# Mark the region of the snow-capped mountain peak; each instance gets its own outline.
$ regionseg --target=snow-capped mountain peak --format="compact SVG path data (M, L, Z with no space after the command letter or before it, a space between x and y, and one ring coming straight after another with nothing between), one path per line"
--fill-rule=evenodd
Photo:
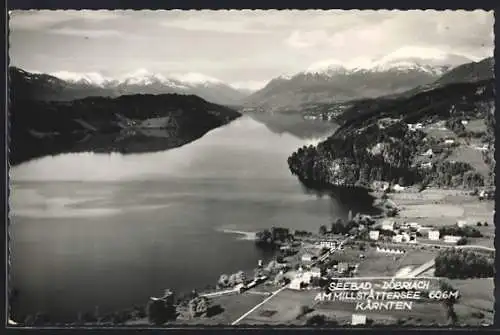
M146 69L139 69L137 70L122 76L117 80L122 84L133 85L150 85L156 82L164 83L168 80L164 76L160 74L156 74L151 72Z
M197 86L201 85L205 86L208 85L218 85L223 83L222 81L216 78L205 75L200 73L190 72L189 73L185 73L181 74L177 73L171 75L172 78L177 80L183 83L192 85Z
M424 64L416 61L408 60L395 60L390 62L374 62L372 66L368 70L372 72L387 72L391 71L404 72L408 72L412 71L429 73L429 74L437 76L442 74L448 70L451 66L443 65L434 65Z
M114 81L110 78L106 77L101 74L97 72L81 73L65 71L56 72L49 74L58 78L69 82L76 83L80 83L90 85L103 86Z
M346 62L342 62L334 59L321 61L313 64L302 73L311 74L335 75L341 73L370 72L385 72L389 71L406 72L416 71L419 72L425 72L434 75L441 75L452 67L473 61L469 58L461 55L449 53L436 49L417 47L404 47L382 57L373 59L361 58Z
M146 86L158 84L181 89L187 89L191 87L222 85L224 82L216 78L199 73L192 72L186 73L174 73L165 75L160 73L155 73L143 68L113 78L106 77L97 72L82 73L66 71L62 71L51 73L51 75L68 82L98 86L102 87L107 86L129 85L138 86Z
M314 63L310 66L303 72L306 74L332 74L340 72L344 72L347 70L348 66L337 60L325 60L315 63Z

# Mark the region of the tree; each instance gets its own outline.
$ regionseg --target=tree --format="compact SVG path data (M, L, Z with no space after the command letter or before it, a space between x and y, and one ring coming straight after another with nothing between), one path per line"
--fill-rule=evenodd
M219 279L218 281L218 285L223 288L228 286L229 284L229 276L226 274L222 274Z
M325 225L321 225L319 229L319 234L321 235L325 235L327 232L327 227Z
M168 321L176 318L177 316L176 308L174 304L175 297L173 292L166 288L163 298L151 298L146 306L146 313L150 322L151 323L157 325L163 324ZM118 318L124 321L131 316L121 315L123 316L116 315L114 319Z
M307 321L306 323L307 325L316 326L321 326L325 324L326 323L326 319L325 315L316 314L316 315L311 316Z
M169 309L164 300L158 299L150 300L147 305L146 310L149 322L156 325L161 325L169 320Z
M312 277L310 283L311 283L311 287L320 287L321 282L321 278L319 277Z
M311 311L311 308L310 307L306 305L302 305L300 308L299 318L300 317L302 316L305 315Z
M228 281L228 286L232 287L235 286L238 282L238 278L236 273L234 273L230 275Z
M479 227L483 225L482 224L479 220L477 223L477 227L478 225Z
M268 246L273 244L274 242L272 234L270 230L266 229L267 230L260 231L256 233L256 236L255 243L260 246Z
M236 282L237 284L244 283L247 279L246 274L242 271L241 270L236 273Z
M352 210L349 210L348 215L348 220L347 218L348 222L349 222L353 220L353 215Z
M254 279L256 279L262 276L263 276L263 269L259 268L255 268L257 269L254 269Z
M192 317L197 317L206 315L207 312L209 308L209 300L205 297L197 297L189 301L189 310Z
M493 277L495 270L495 264L494 259L490 256L473 250L463 249L446 249L439 252L435 259L435 277L460 278L460 279L475 278Z
M445 305L447 312L448 317L452 324L455 324L458 320L458 316L454 308L455 304L457 303L460 298L460 296L456 297L454 295L443 300L443 304ZM453 292L458 291L448 282L444 280L440 282L440 290L443 292Z

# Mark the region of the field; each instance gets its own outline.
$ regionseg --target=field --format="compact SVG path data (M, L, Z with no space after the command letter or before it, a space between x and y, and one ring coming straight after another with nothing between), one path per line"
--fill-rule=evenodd
M358 258L359 266L357 275L366 277L373 276L394 276L401 268L409 266L413 268L421 265L431 260L435 257L435 252L424 250L418 250L410 249L407 253L400 255L389 255L378 252L373 248L369 248L367 251L363 252L366 258L360 262ZM404 250L404 245L397 248Z
M455 133L449 129L443 127L429 126L431 127L426 127L422 130L429 136L438 139L443 139L447 138L456 139L457 137Z
M314 303L314 299L320 290L299 291L284 290L260 308L252 313L240 323L243 325L304 325L307 319L316 314L324 315L330 320L334 320L341 324L349 324L353 313L365 314L377 324L394 324L400 319L405 323L431 324L432 323L446 323L446 312L441 303L414 303L411 311L405 310L379 311L356 311L354 302L331 301ZM301 315L301 306L307 306L311 308L311 311L305 315Z
M487 129L484 119L477 119L469 121L465 127L467 131L475 132L486 131Z
M486 278L482 279L450 280L451 284L460 291L461 297L459 301L455 306L455 310L458 315L459 322L472 325L479 325L484 322L492 322L494 317L494 305L495 301L494 292L494 280L491 278Z
M484 161L482 153L480 150L468 146L462 145L453 149L451 155L445 160L452 161L461 161L469 163L476 170L484 176L487 176L489 169L488 165Z
M493 217L494 203L490 201L479 201L476 197L468 195L466 192L455 190L444 190L431 189L418 193L410 192L394 193L389 196L401 209L399 217L409 222L413 220L423 225L429 225L438 227L444 225L454 224L459 220L466 220L471 222L486 221L491 225Z
M317 292L312 290L310 291L297 291L285 289L262 306L253 312L240 322L241 325L265 325L263 324L276 325L284 324L288 325L303 324L299 317L301 310L301 306L310 306L314 303L314 298Z
M445 324L447 320L446 315L446 311L441 303L418 303L414 302L411 310L370 311L355 311L356 304L351 302L345 302L329 301L315 305L315 313L325 315L330 319L336 320L340 323L349 323L353 313L360 314L365 314L370 319L379 324L395 324L399 319L403 323L411 323L421 325L436 323L439 324Z
M201 325L218 325L220 324L229 325L238 318L266 298L264 295L253 294L248 292L242 294L222 296L211 299L211 305L220 305L223 310L220 314L215 315L209 318L198 318L190 320L188 319L179 319L173 323L174 325L179 324L187 324L192 325L196 324Z

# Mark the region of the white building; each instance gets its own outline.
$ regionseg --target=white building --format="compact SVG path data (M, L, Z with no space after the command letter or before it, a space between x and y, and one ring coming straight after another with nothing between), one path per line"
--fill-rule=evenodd
M452 139L447 139L443 142L446 144L450 145L455 143L456 142Z
M426 169L431 169L433 167L433 163L431 162L425 162L427 163L422 163L420 166L421 168Z
M395 192L399 192L405 190L405 187L402 186L398 184L395 184L392 188Z
M414 131L422 129L423 127L422 123L418 123L414 124L408 124L408 128L410 131Z
M380 231L376 230L371 230L369 233L369 238L372 240L377 240L379 239Z
M302 278L293 278L290 283L289 288L293 290L300 290L301 288L301 283L303 282Z
M352 325L365 325L366 323L366 315L358 314L352 314L351 326Z
M433 155L434 154L432 149L428 149L427 151L422 154L423 156L432 157Z
M379 252L389 254L402 254L405 252L402 250L395 249L383 248L377 247L376 251Z
M313 277L321 277L321 269L317 267L313 267L309 272L310 272L312 278Z
M428 236L429 240L439 240L440 236L440 232L437 230L432 230L428 232Z
M418 229L420 226L420 224L415 222L411 222L410 224L409 222L409 227L411 228Z
M459 228L463 228L463 227L467 226L467 221L465 220L458 220L456 224Z
M313 258L313 255L309 254L304 254L303 256L302 254L301 260L304 262L311 262Z
M394 224L395 224L394 220L385 220L382 224L382 229L384 230L388 230L393 231L394 229Z
M407 233L403 233L401 234L402 236L402 242L409 242L410 240L410 235Z
M443 238L444 242L447 243L456 243L462 238L459 236L449 235L445 235Z
M389 184L388 182L382 181L374 181L372 184L372 186L374 189L384 191L388 189L390 185Z
M392 238L392 241L396 243L401 243L402 241L403 236L400 234L396 235L395 234Z
M321 240L319 244L321 248L328 248L330 249L336 247L337 243L336 241L323 240L322 242Z

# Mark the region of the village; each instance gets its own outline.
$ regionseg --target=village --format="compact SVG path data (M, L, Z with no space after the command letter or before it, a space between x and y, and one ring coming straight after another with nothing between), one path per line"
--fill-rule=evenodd
M347 278L355 279L387 277L400 278L434 277L434 259L441 249L469 248L490 254L494 252L493 202L488 200L490 194L488 190L482 190L477 193L453 190L431 189L421 192L395 185L386 200L380 200L379 206L397 210L393 217L386 215L373 216L349 213L347 222L335 221L329 227L321 226L318 232L295 231L280 227L272 227L265 235L276 244L276 256L267 264L259 260L253 274L237 273L230 275L222 275L214 291L194 293L188 300L178 304L177 317L168 323L177 324L255 324L293 324L300 325L327 322L346 325L410 323L435 325L447 323L442 303L418 302L410 313L406 311L369 312L361 314L353 310L353 305L345 302L314 302L314 296L332 281ZM483 296L485 301L479 301L480 307L471 307L470 301L464 301L462 318L463 322L487 323L493 312L493 304L491 300L492 278L454 281L463 291L464 297Z

